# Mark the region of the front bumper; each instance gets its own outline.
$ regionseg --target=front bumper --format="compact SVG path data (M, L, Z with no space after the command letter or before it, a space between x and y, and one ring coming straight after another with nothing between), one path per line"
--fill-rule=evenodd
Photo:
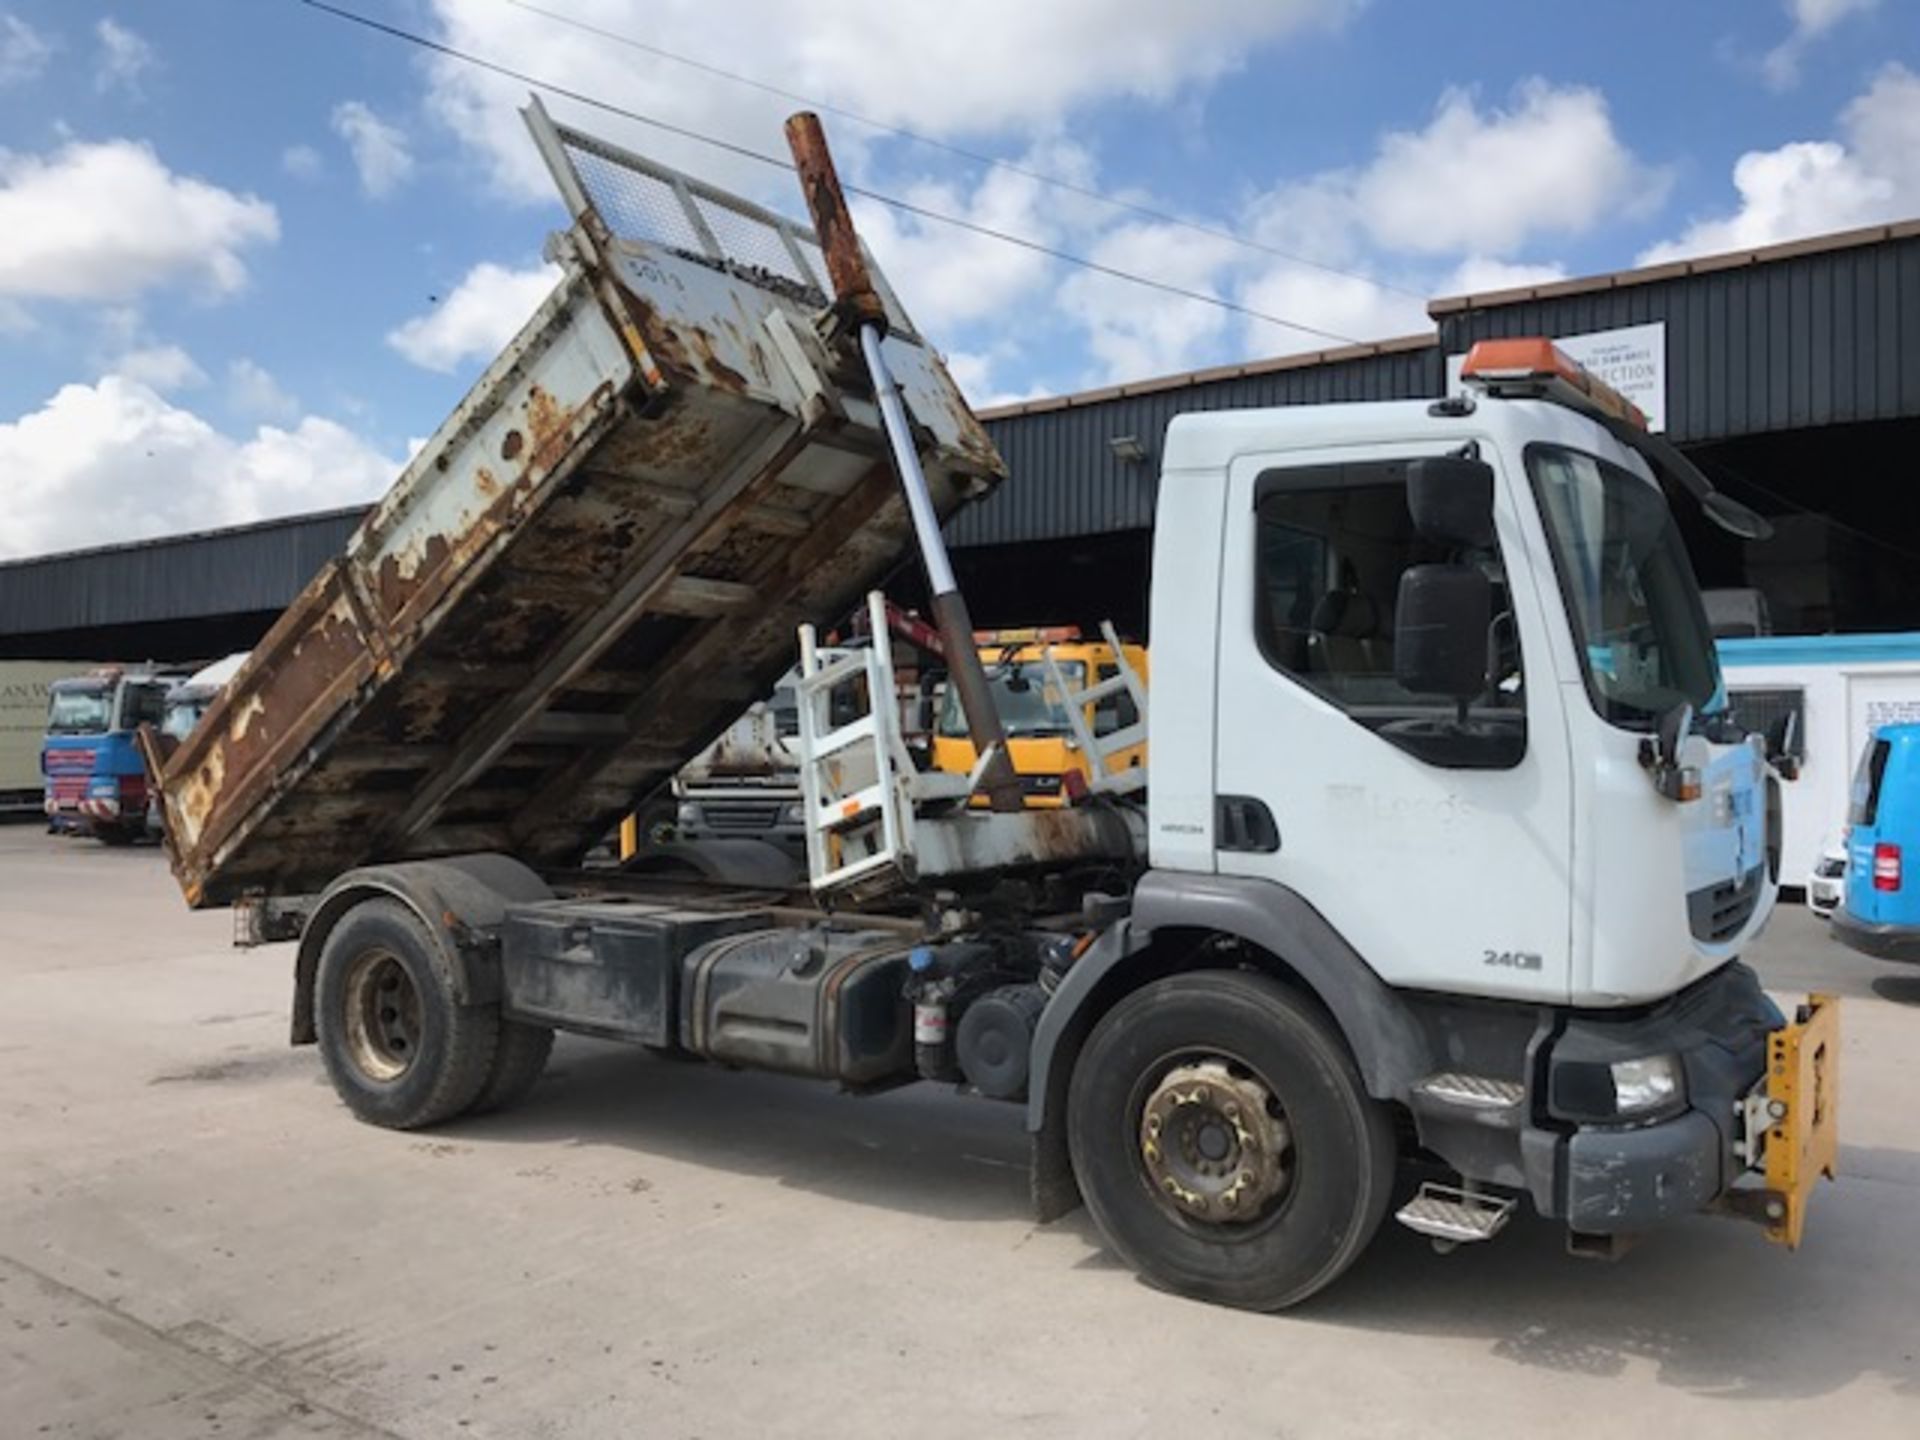
M1833 1179L1838 1159L1839 1005L1830 997L1815 995L1789 1020L1766 1032L1762 1074L1729 1102L1724 1085L1709 1085L1713 1098L1705 1109L1695 1091L1688 1110L1660 1123L1632 1129L1583 1127L1568 1139L1564 1217L1574 1231L1603 1235L1629 1233L1709 1208L1760 1222L1774 1241L1797 1248L1803 1231L1809 1198L1820 1177ZM1697 1057L1687 1056L1691 1074Z
M1865 921L1855 916L1843 906L1833 912L1830 923L1833 936L1850 948L1875 958L1911 963L1920 963L1920 927Z

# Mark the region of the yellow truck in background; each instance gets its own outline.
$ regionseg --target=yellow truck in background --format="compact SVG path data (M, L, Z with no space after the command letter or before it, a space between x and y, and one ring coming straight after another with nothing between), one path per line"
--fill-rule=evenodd
M1139 707L1122 679L1128 670L1143 687L1148 679L1147 650L1136 643L1084 639L1076 626L976 632L975 638L1008 739L1008 750L1029 808L1058 808L1087 790L1096 772L1081 731L1099 741L1140 725ZM947 687L931 739L931 768L951 774L970 774L978 758L956 690ZM1102 756L1108 774L1145 769L1145 738ZM986 796L976 794L972 803L986 805ZM1077 708L1080 727L1070 712Z

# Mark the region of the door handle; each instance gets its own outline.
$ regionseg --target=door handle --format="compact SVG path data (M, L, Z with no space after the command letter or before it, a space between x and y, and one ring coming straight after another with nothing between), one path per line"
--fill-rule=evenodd
M1272 812L1265 802L1255 797L1222 795L1216 797L1216 828L1215 849L1223 851L1258 853L1274 853L1280 849L1280 836Z

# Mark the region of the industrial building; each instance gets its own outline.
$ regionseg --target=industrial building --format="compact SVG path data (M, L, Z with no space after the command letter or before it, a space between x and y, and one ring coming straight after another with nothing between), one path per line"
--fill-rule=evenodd
M949 525L957 566L981 624L1092 621L1110 615L1124 631L1143 633L1158 446L1168 420L1181 410L1438 397L1447 391L1451 364L1482 337L1553 335L1636 399L1718 484L1773 519L1774 539L1746 544L1711 528L1686 506L1680 515L1703 587L1758 589L1780 634L1920 631L1920 509L1907 494L1920 452L1920 220L1662 266L1431 303L1431 334L1174 376L990 411L984 416L1011 469L1009 482ZM189 660L247 647L357 524L361 510L342 510L222 530L0 564L0 658ZM905 569L896 588L909 599L917 577Z

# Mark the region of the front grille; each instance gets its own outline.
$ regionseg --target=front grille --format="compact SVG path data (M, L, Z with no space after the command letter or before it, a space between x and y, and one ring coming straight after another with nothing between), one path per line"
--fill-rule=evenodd
M1696 939L1710 943L1724 943L1738 933L1751 917L1759 901L1763 882L1763 867L1756 866L1742 879L1695 891L1688 898L1690 928Z
M772 828L778 821L783 807L781 801L744 800L707 801L700 802L700 818L707 826L715 830L758 831Z

